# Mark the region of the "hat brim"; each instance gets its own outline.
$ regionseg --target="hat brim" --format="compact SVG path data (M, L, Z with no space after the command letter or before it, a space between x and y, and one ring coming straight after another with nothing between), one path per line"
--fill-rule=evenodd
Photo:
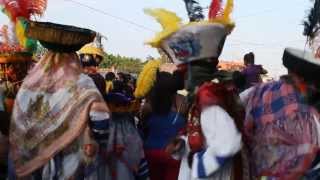
M90 54L97 55L103 57L105 53L104 53L102 49L95 47L94 47L90 44L88 45L86 45L82 47L79 51L79 54Z
M286 48L283 55L283 64L288 70L293 72L303 77L304 79L309 80L313 80L317 78L318 77L316 76L320 74L320 59L314 57L312 53L305 51L292 48Z

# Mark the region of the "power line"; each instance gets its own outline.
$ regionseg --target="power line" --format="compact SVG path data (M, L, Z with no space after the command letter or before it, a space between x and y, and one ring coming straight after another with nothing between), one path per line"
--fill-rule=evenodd
M130 24L139 28L153 32L157 32L154 30L142 25L130 20L120 17L113 15L102 10L79 2L74 0L66 0L64 1L69 1L80 6L87 8L93 11L98 12L104 15L108 16L126 23ZM240 40L233 39L232 41L236 42L236 44L231 44L236 46L241 44L243 45L257 46L264 47L272 46L276 45L276 47L280 43L275 43L269 44L261 43L251 42ZM240 18L244 18L254 16L256 16L260 14L271 12L275 11L275 9L268 9L249 15L240 17ZM208 8L207 6L206 8ZM276 10L278 10L277 8ZM239 42L240 44L238 44Z
M80 6L85 7L96 12L98 12L105 15L113 18L124 22L132 25L137 27L141 29L147 30L152 32L156 32L154 30L142 25L130 20L128 20L124 18L113 15L104 11L90 6L79 2L74 0L66 0L64 1L69 1Z

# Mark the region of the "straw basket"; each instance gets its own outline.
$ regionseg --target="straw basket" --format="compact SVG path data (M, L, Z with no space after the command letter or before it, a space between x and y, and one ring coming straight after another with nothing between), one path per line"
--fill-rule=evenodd
M27 36L33 39L39 40L40 43L46 48L54 51L61 52L71 52L78 51L84 45L93 41L95 37L96 33L88 29L84 29L72 26L51 23L49 22L36 22L32 21L28 24L26 32Z

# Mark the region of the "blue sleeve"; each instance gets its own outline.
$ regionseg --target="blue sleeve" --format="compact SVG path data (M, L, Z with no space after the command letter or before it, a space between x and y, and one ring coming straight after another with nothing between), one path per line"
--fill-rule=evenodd
M90 113L90 127L92 132L95 139L99 144L104 141L108 139L109 133L109 126L110 116L108 112L101 112L93 111L91 112Z

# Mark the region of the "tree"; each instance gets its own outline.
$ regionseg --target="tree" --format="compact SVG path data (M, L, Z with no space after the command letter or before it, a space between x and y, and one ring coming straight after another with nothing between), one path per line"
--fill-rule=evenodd
M138 74L141 70L144 64L141 59L122 56L119 55L107 54L104 58L100 65L101 68L110 68L113 66L114 66L120 71L128 73L133 73Z

